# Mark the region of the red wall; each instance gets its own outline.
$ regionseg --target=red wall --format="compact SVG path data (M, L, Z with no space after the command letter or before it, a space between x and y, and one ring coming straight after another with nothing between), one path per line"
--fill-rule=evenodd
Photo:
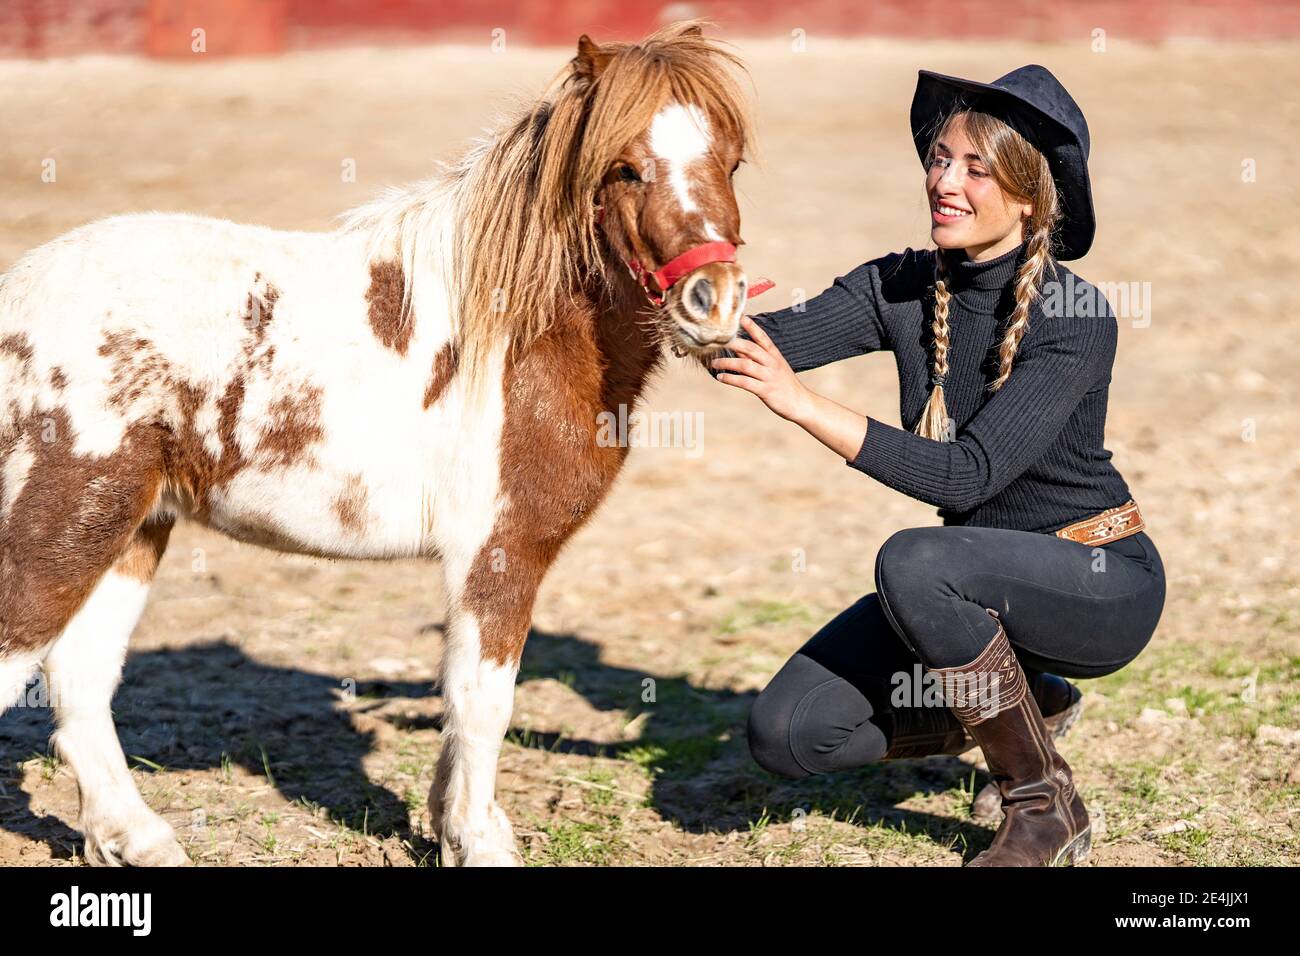
M46 56L85 52L133 52L164 56L190 56L193 28L203 27L208 54L266 53L286 49L365 42L460 40L488 42L495 28L504 28L507 43L571 44L584 31L601 38L636 39L666 20L695 14L711 17L722 34L788 36L798 27L811 35L875 35L920 38L983 36L1042 40L1085 39L1096 26L1106 29L1108 37L1150 40L1189 35L1245 39L1271 39L1300 36L1300 4L1289 0L876 0L870 3L839 0L709 0L670 3L662 0L355 0L0 0L0 56Z

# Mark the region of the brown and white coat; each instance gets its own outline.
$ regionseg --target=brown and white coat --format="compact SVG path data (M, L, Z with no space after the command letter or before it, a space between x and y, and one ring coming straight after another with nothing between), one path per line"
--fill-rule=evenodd
M601 411L633 406L669 341L701 354L734 335L746 292L740 266L723 262L699 269L653 311L618 260L660 262L695 244L718 239L741 244L730 175L744 150L745 123L715 77L722 60L695 27L676 27L640 45L595 46L586 40L541 107L469 153L460 166L434 181L391 192L328 233L287 232L191 215L127 215L91 223L32 251L0 278L0 710L12 703L38 665L44 668L56 706L58 750L79 780L87 859L98 863L169 864L187 860L170 827L143 803L128 773L108 708L134 627L173 524L181 516L241 540L284 551L340 558L426 557L440 561L448 603L447 644L443 660L444 740L430 805L446 864L516 862L511 825L494 800L496 757L511 714L514 682L538 585L563 544L599 505L628 452L595 440ZM498 274L509 306L490 316L476 310L475 290ZM530 194L540 222L496 222L499 208L528 210ZM675 56L681 77L637 75ZM550 208L535 195L550 182L567 197ZM597 235L590 220L596 203L608 210ZM483 271L494 243L503 262Z

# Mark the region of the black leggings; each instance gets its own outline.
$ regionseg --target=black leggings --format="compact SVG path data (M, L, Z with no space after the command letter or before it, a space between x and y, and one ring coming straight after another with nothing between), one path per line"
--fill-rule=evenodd
M966 526L904 528L885 541L876 558L874 593L867 594L824 626L790 659L756 699L748 721L748 740L755 761L773 773L798 777L853 768L879 760L889 747L896 674L917 675L917 667L954 667L974 661L997 632L998 622L985 608L996 610L1026 675L1044 671L1075 678L1097 677L1119 670L1141 652L1152 637L1165 603L1165 577L1158 550L1144 531L1095 548L1049 534Z

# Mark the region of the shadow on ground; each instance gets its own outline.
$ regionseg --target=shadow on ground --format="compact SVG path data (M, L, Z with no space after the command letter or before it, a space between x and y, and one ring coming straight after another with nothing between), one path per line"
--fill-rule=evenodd
M532 631L525 651L519 681L558 676L597 709L642 719L639 739L613 744L513 728L507 738L517 745L547 751L632 761L649 773L652 781L648 804L666 820L690 832L745 831L765 813L775 822L814 812L930 838L941 844L964 839L970 856L989 843L989 830L966 821L902 809L895 805L917 794L972 787L971 767L951 757L886 763L851 772L792 781L769 774L751 761L745 738L745 722L755 694L700 688L679 676L631 670L602 663L600 647L576 635ZM351 687L340 678L259 663L233 643L218 641L176 649L131 654L114 705L120 739L133 766L160 765L168 770L214 770L231 763L259 776L272 767L270 781L285 799L324 806L334 821L375 834L396 834L422 856L433 847L411 831L408 810L400 795L369 781L362 764L374 745L374 734L357 730L341 702L350 688L369 701L425 697L437 691L430 681L368 681ZM70 858L81 836L56 817L36 812L15 775L15 763L48 753L49 709L18 707L0 717L0 828L49 845L57 858ZM441 722L385 716L401 730ZM654 701L642 701L646 679L653 680ZM973 784L981 786L988 776L980 772Z

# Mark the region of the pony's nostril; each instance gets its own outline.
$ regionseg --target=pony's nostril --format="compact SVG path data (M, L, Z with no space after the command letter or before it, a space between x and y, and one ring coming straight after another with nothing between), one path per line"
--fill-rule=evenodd
M711 311L714 301L714 292L712 284L708 279L701 278L692 285L689 294L689 302L693 311L699 314L706 315Z

